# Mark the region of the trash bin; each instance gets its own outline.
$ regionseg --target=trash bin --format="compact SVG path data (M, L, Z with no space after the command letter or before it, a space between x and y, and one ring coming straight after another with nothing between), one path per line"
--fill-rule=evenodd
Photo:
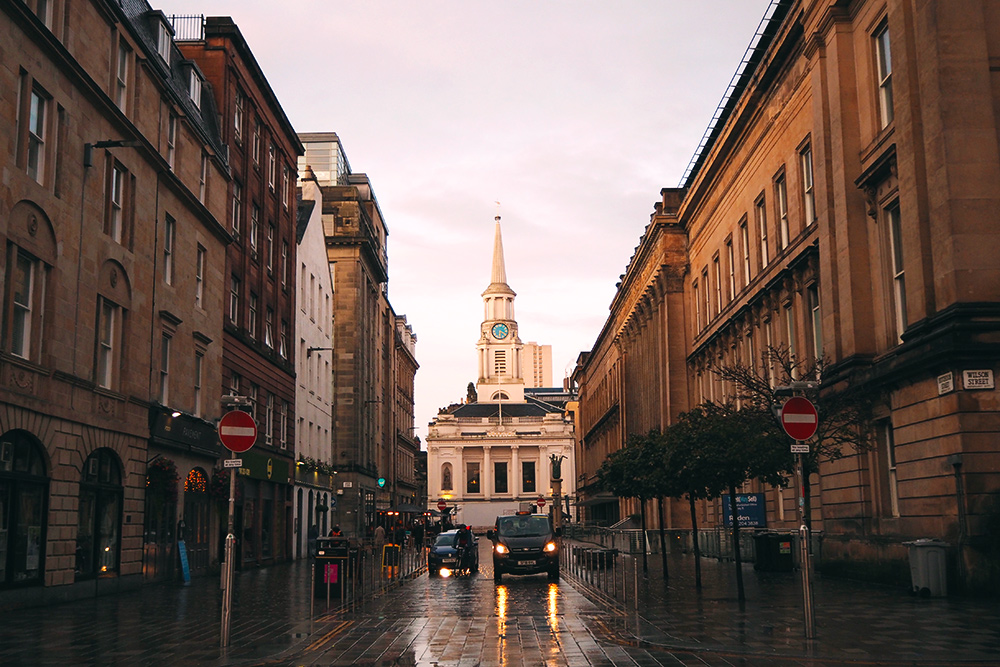
M783 534L771 531L763 531L754 534L754 543L756 555L754 569L759 571L790 572L794 569L793 540L791 534Z
M950 544L937 539L926 538L903 543L908 547L912 586L912 591L922 597L942 597L947 595L947 550Z
M347 573L347 566L350 553L349 541L346 537L317 538L315 561L314 596L325 596L329 593L330 598L340 597L343 580Z

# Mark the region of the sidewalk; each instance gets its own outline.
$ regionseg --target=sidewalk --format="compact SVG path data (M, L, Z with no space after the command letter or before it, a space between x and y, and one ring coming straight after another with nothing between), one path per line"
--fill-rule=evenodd
M920 598L900 589L815 575L812 581L816 639L806 640L800 572L756 572L751 564L742 565L746 600L743 606L738 603L735 563L702 557L702 592L695 590L694 557L688 554L668 554L669 578L665 585L660 554L648 555L648 576L643 579L641 554L634 559L639 568L638 625L635 621L634 579L629 583L628 615L623 624L628 635L642 645L653 645L678 650L708 650L744 655L886 664L973 664L1000 665L1000 601L954 597L930 599ZM632 579L633 560L626 556L628 577Z

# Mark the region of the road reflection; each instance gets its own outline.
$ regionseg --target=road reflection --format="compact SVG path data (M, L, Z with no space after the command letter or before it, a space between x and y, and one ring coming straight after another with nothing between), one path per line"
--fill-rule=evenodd
M498 652L500 667L507 667L506 642L506 630L508 606L508 590L506 586L502 585L497 585L495 589L496 598L495 609L497 620Z

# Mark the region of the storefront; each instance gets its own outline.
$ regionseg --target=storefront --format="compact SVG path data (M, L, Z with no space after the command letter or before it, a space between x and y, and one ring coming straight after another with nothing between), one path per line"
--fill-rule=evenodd
M243 464L239 471L240 491L237 495L238 500L236 533L241 566L245 568L262 566L291 559L292 495L291 460L265 452L250 450L239 455Z

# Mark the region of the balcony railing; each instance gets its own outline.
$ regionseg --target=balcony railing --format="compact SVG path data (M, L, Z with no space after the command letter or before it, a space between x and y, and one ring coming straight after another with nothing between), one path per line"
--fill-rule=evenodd
M204 30L205 20L204 15L172 15L167 18L174 30L174 41L204 41Z

